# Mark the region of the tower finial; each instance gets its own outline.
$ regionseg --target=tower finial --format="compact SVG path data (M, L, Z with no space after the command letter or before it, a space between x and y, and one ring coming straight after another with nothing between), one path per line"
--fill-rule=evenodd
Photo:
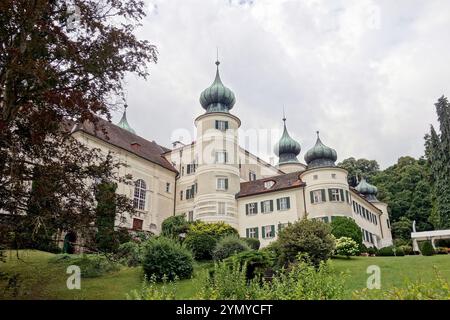
M216 61L215 63L217 67L218 67L220 63L219 58L219 49L220 48L216 47Z
M285 109L283 105L283 120L282 118L283 122L286 122Z
M319 135L320 133L318 129L316 132L318 140L320 138Z

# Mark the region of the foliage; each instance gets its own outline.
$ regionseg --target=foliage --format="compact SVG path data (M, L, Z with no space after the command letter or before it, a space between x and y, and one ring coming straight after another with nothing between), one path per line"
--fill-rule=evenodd
M214 237L206 233L203 233L190 231L187 235L184 241L184 245L192 251L193 255L196 260L208 260L212 259L212 253L216 245L217 241Z
M399 240L403 241L402 242L402 243L410 241L411 237L412 227L412 221L408 218L405 216L401 217L400 217L398 221L394 222L391 224L392 234L397 244L400 244Z
M435 249L435 253L438 254L447 254L449 253L449 249L445 247L438 247Z
M390 246L389 246L378 249L376 255L379 256L404 256L405 254L402 248L400 247Z
M336 238L347 237L353 239L361 249L363 244L362 241L362 233L361 229L352 218L344 217L334 217L330 225L331 227L331 232Z
M423 158L417 159L406 156L398 159L397 163L374 175L370 182L378 187L378 200L388 203L390 220L394 230L394 223L404 217L410 221L416 220L416 226L418 231L432 230L433 226L429 222L429 218L433 207L432 200L432 188L429 164ZM398 233L405 239L409 239L410 234L402 233ZM412 223L408 226L411 228Z
M149 280L145 279L142 283L140 290L134 290L127 294L127 300L174 300L176 291L177 290L176 281L168 281L167 277L162 277L162 284L157 282L157 278L154 274Z
M259 239L255 238L247 238L243 237L245 238L240 238L245 241L250 248L254 250L259 250L260 246L260 242Z
M93 181L103 180L118 182L129 179L119 176L118 169L123 165L112 157L75 140L70 131L78 124L82 123L101 131L103 126L99 116L110 118L110 111L117 108L117 99L123 96L124 76L130 72L146 78L148 62L156 62L156 48L147 42L138 40L133 33L145 15L143 2L131 0L109 1L100 6L93 0L76 0L77 10L68 8L67 1L21 1L5 0L0 3L0 45L1 49L0 71L0 210L15 215L28 214L30 201L33 197L31 185L32 181L47 181L47 185L41 183L40 192L48 200L46 210L39 210L37 214L10 226L11 237L7 247L23 247L20 237L24 229L32 229L35 235L57 227L63 231L87 232L96 218L96 205ZM131 202L123 194L117 198L117 212L132 212Z
M379 299L386 300L450 300L450 284L440 275L436 269L434 269L435 276L433 280L425 282L421 280L414 281L406 280L403 287L394 287L385 291L364 289L360 291L355 291L353 295L354 299L369 300Z
M115 252L120 244L119 242L118 235L115 230L116 206L116 194L117 184L104 182L97 185L96 199L97 203L96 214L96 222L95 224L97 231L95 238L96 246L97 249L103 252Z
M213 260L222 260L227 258L234 254L249 250L250 249L246 242L237 237L233 235L229 235L224 237L218 241L213 251Z
M425 136L425 152L430 168L433 184L433 192L435 197L435 201L430 220L436 229L445 229L450 228L450 104L447 98L442 96L435 105L436 111L438 117L440 133L438 134L432 125L430 129L430 133Z
M375 247L370 247L368 248L367 249L367 253L370 255L378 255L378 249Z
M118 261L123 264L127 266L132 267L140 265L142 261L142 254L140 245L135 242L132 241L121 244L118 248L115 256Z
M189 226L189 232L205 233L214 237L218 240L223 237L228 236L238 236L238 231L229 225L223 222L218 222L210 223L197 220Z
M284 265L295 261L299 253L307 253L314 265L319 266L320 261L327 260L331 255L335 247L334 238L331 233L331 229L329 225L319 220L305 218L289 225L281 231L279 232L275 247L279 254L279 262Z
M341 237L337 239L336 238L335 249L334 254L339 255L346 256L348 259L350 256L354 256L358 254L360 249L359 248L358 244L352 239L348 237Z
M148 278L150 278L154 275L158 281L162 280L166 276L168 280L173 280L176 278L182 279L189 278L193 272L193 260L192 253L182 245L169 238L164 237L150 238L144 245L143 250L143 258L142 263L144 271Z
M421 243L421 254L425 256L431 256L435 254L435 251L432 245L431 241L423 241L425 242Z
M273 266L274 260L275 257L271 256L268 251L261 251L249 250L233 255L223 261L233 266L236 263L245 270L247 281L256 277L261 278L267 269Z
M359 159L357 160L352 157L347 159L346 159L339 163L338 166L347 170L348 172L348 182L350 186L354 187L358 184L357 181L361 180L362 176L370 180L372 176L379 172L379 165L376 160Z
M398 247L401 248L405 254L406 255L413 255L414 253L412 246L407 245L403 245Z
M116 263L108 259L106 256L98 254L89 254L75 255L61 254L55 256L48 261L51 263L55 263L67 265L75 265L80 267L81 271L81 276L85 278L91 278L98 277L110 272L117 271L120 269L120 266Z
M163 236L178 240L180 239L180 234L188 232L189 224L183 215L176 215L165 219L162 223L161 230Z
M237 263L232 264L222 263L216 264L214 270L209 277L203 279L202 286L198 298L202 299L235 300L306 300L329 299L342 299L344 290L344 276L333 271L329 263L321 262L317 268L306 262L298 262L293 265L289 271L285 270L275 275L271 281L260 281L256 278L248 281L245 270Z

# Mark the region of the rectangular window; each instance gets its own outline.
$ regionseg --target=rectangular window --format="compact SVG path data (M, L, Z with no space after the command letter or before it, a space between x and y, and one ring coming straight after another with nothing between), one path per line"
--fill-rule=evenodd
M227 152L225 151L217 151L215 154L215 162L218 164L226 164L227 162Z
M277 210L281 210L281 211L290 209L290 198L288 197L285 197L277 199Z
M268 213L273 211L273 200L266 200L261 202L261 213Z
M259 238L258 231L258 227L255 227L251 228L247 228L246 231L246 237L249 238Z
M340 189L329 189L329 193L330 201L342 201L341 196Z
M185 192L186 196L186 200L189 199L194 198L194 190L192 187L188 189L187 188Z
M388 219L386 219L388 229L389 228L390 229L391 228L390 224L390 220Z
M349 191L345 190L345 194L346 200L348 204L351 204L350 198Z
M170 183L166 183L166 192L169 193L170 193Z
M180 191L180 200L183 200L183 191Z
M273 225L262 226L262 237L265 239L270 238L274 238L275 236L275 226Z
M251 171L249 173L249 181L255 181L256 179L256 173L255 173Z
M226 131L228 128L228 121L216 120L215 123L215 128L222 131Z
M356 204L354 200L352 203L353 207L353 211L356 213L357 213L356 208Z
M217 190L227 190L228 188L228 178L217 178Z
M133 227L131 227L135 230L142 230L143 228L143 220L139 219L133 218Z
M246 215L253 215L258 213L258 207L256 202L254 203L252 203L246 204Z
M218 208L217 208L219 216L220 215L225 215L226 213L226 203L224 202L218 202Z
M325 190L323 189L319 189L321 190L315 190L310 192L311 199L311 203L317 203L324 202L326 201L325 196Z
M188 214L188 220L189 222L193 222L194 220L194 215L193 211L189 211Z
M195 173L196 167L196 165L194 164L187 164L186 167L186 174L189 174L187 175Z

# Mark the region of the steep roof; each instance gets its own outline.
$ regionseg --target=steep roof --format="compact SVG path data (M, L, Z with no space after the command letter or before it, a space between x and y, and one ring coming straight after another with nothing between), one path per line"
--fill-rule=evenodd
M97 130L92 122L84 122L86 123L76 125L72 132L81 131L129 152L149 161L159 165L173 172L178 172L172 165L162 154L170 150L160 145L153 141L149 141L112 123L98 117Z
M291 172L293 173L284 174L266 178L253 181L246 182L240 183L240 192L235 196L238 198L254 195L268 193L292 188L301 187L305 186L305 183L301 180L299 176L301 172ZM270 188L265 188L264 183L268 181L273 181L274 185Z

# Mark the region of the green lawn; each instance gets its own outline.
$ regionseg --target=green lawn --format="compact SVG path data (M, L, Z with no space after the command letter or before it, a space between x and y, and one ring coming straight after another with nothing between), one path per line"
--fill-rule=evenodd
M18 275L19 290L15 293L11 290L5 291L6 282L0 279L0 299L10 298L19 299L125 299L127 293L135 289L139 289L142 282L142 269L138 267L132 268L124 267L119 271L107 274L100 277L82 279L81 290L67 290L66 285L66 280L68 276L65 272L65 264L49 263L49 259L55 255L38 251L20 251L18 260L15 250L8 252L7 263L0 263L0 272ZM402 286L406 278L414 280L421 279L425 282L433 277L433 266L437 267L443 277L450 281L450 255L437 255L430 257L415 256L395 257L357 257L350 259L333 259L332 263L338 273L342 271L347 273L346 284L346 292L349 299L353 290L365 288L367 276L366 270L369 265L378 265L381 269L381 276L382 290L394 286ZM193 297L198 290L198 283L196 277L211 265L203 263L195 265L195 275L193 279L180 281L177 286L177 299L187 299Z

